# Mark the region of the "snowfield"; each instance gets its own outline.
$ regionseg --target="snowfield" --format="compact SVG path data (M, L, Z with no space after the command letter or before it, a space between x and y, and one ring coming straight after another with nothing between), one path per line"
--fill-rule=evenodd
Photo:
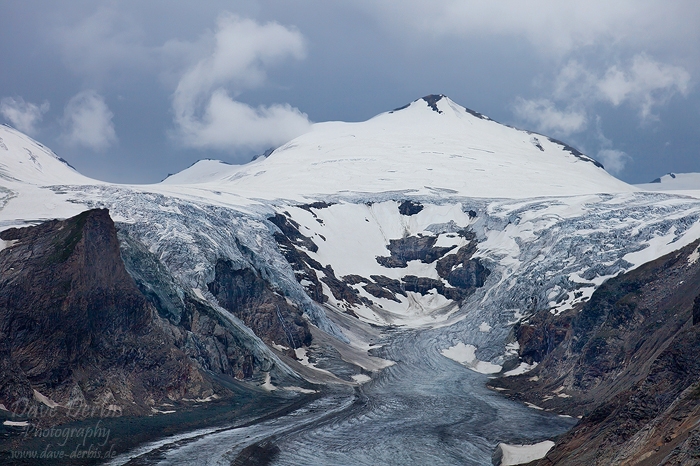
M568 195L607 192L630 192L633 188L608 174L593 160L577 151L547 137L505 126L456 104L447 97L432 96L440 100L420 99L403 109L381 114L367 121L357 123L331 122L314 124L310 131L277 149L266 158L261 158L244 166L221 166L217 176L214 172L216 165L214 161L201 161L184 171L165 180L164 184L202 184L215 189L231 190L247 198L300 200L304 198L344 193L377 193L403 191L416 195L453 195L488 198L525 198L537 196Z

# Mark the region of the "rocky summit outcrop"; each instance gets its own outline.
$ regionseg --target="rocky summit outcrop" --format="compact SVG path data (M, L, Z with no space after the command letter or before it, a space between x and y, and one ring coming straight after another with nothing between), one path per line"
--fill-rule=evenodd
M54 220L32 227L8 229L0 234L5 246L0 255L0 403L10 410L36 414L43 408L51 408L69 417L84 417L108 409L117 414L150 414L155 406L174 401L206 398L214 394L225 396L230 393L217 381L219 377L248 378L260 371L270 371L275 365L260 348L259 340L207 304L179 288L162 264L140 244L117 231L107 209L93 209L63 221ZM51 420L40 419L36 422L56 422L61 420L60 413Z
M559 413L582 416L581 421L559 441L539 465L651 465L664 464L675 465L700 464L700 323L697 317L700 298L700 282L699 241L604 283L582 307L555 316L546 310L535 315L515 330L521 358L530 363L539 363L535 370L523 375L492 380L490 384L512 397Z

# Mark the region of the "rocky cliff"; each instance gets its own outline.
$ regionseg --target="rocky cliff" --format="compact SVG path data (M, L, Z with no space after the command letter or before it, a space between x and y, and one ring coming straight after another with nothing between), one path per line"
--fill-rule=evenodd
M35 226L4 231L0 235L5 247L0 252L0 365L3 376L0 382L0 402L9 410L38 413L40 408L49 408L80 417L95 410L71 409L77 406L91 406L124 414L146 414L159 404L186 399L206 398L216 393L227 396L227 390L214 381L216 377L249 378L262 371L270 371L275 363L257 349L254 337L205 303L178 288L157 259L135 241L123 236L121 244L115 226L106 209L94 209L63 221L54 220Z
M515 329L521 358L530 363L539 363L535 370L523 375L494 380L490 383L510 396L559 413L583 417L578 425L560 440L539 465L678 464L699 464L700 457L700 361L697 357L700 346L700 265L698 259L699 242L695 243L604 283L582 307L557 315L542 311Z

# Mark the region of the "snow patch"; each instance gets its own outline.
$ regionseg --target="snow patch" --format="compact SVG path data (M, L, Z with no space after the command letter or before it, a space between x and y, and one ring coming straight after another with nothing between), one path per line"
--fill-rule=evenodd
M277 344L273 341L271 346L279 351L283 351L282 352L290 349L289 347Z
M497 446L501 450L502 456L500 466L513 466L528 463L545 457L555 444L553 441L548 440L536 444L528 445L513 445L501 443Z
M298 393L309 394L317 393L317 391L316 390L301 388L303 387L293 386L286 386L288 387L283 387L284 390L298 392Z
M36 401L38 401L42 403L48 407L52 409L53 409L60 406L62 406L47 397L36 390L33 390L33 395Z
M371 380L371 377L368 376L364 374L354 374L356 375L352 375L352 379L357 383L359 384L363 384Z
M152 412L155 414L169 414L176 413L176 411L174 410L160 410L153 408L152 407Z
M16 244L18 240L8 240L10 241L2 240L0 238L0 251L11 247L15 244Z
M27 427L30 425L28 421L13 421L7 420L3 422L3 425L7 426L16 427Z
M296 357L301 364L312 369L326 374L333 375L331 372L317 367L309 361L306 348L301 347L294 350Z
M298 359L300 363L306 366L312 366L308 359L307 352L306 348L300 347L301 348L296 348L294 351L297 359Z
M215 394L213 394L205 398L190 399L184 398L183 397L183 401L200 403L204 403L213 401L219 398L219 396Z
M487 333L491 331L492 329L492 327L486 322L482 322L479 327L479 331L485 333Z
M277 387L272 384L271 381L271 376L269 372L266 374L264 383L261 386L264 390L269 391L273 391L277 389Z
M459 342L458 344L441 351L442 355L459 363L469 368L470 369L483 374L494 374L499 372L502 370L502 366L483 361L478 360L476 356L477 347L476 346Z
M511 376L520 375L528 372L537 367L538 363L534 361L531 365L524 362L521 362L518 367L504 373L504 376L508 377Z

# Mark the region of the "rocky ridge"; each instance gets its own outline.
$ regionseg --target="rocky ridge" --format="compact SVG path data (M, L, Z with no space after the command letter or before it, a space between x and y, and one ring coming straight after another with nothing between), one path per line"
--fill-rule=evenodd
M32 227L5 230L0 235L6 246L0 252L0 360L3 376L0 386L0 401L8 410L31 416L48 407L58 411L51 419L37 417L36 422L57 422L65 416L81 417L95 410L107 409L115 414L148 414L163 403L231 395L215 378L247 379L272 370L279 377L274 359L260 352L252 336L205 302L178 287L155 258L135 240L119 235L106 209L94 209L63 221L55 220ZM267 291L258 281L258 289L245 291L250 300Z
M538 364L534 370L526 374L492 380L489 384L513 398L563 414L583 417L578 425L557 442L556 447L537 465L644 464L696 464L700 459L700 363L696 357L700 344L700 267L698 252L700 242L697 241L681 249L607 281L594 292L589 302L557 316L543 310L514 328L520 356L525 362Z

